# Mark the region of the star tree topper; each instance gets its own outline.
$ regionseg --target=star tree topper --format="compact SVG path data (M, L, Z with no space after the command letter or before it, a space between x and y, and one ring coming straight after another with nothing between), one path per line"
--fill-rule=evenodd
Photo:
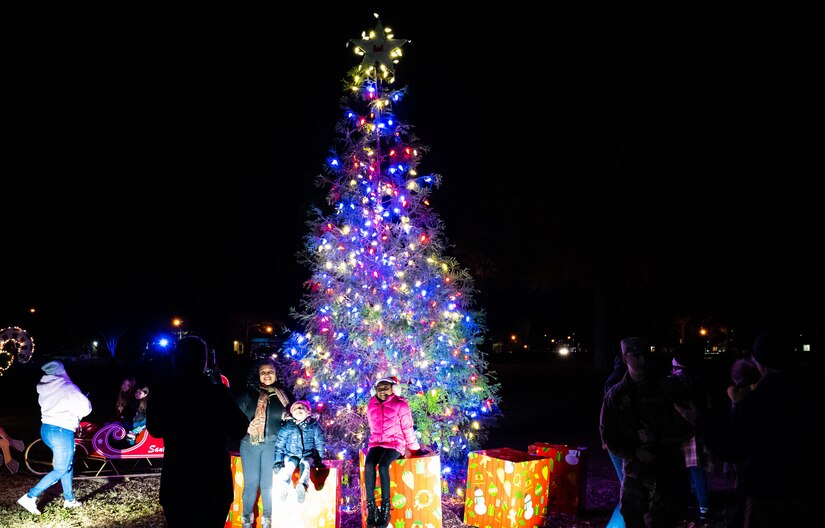
M350 41L362 51L364 56L362 66L373 66L377 63L385 67L389 72L394 73L393 63L396 59L393 52L409 41L404 39L393 39L391 35L387 35L379 19L374 31L374 39L367 36L361 39L351 39Z

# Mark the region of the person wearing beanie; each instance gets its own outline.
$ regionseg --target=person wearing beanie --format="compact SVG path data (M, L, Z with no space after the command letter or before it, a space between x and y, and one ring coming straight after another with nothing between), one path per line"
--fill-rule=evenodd
M254 524L255 507L259 488L262 497L272 497L273 477L272 465L275 455L276 441L291 398L288 392L277 379L277 368L273 359L266 357L255 362L248 375L245 389L236 400L238 406L250 421L247 433L241 440L239 449L243 474L242 509L241 518L242 528L251 528ZM272 517L272 500L264 500L261 521L261 528L270 528Z
M727 393L730 400L730 406L731 410L755 388L761 377L757 364L750 358L741 357L735 360L730 368L730 377L732 384L728 386ZM748 459L732 462L725 462L725 473L732 472L734 480L734 499L730 507L726 511L727 526L731 528L741 528L744 523L744 514L746 502L745 474L748 464Z
M761 377L761 374L757 365L751 358L737 358L730 367L730 377L732 384L727 388L727 393L732 405L734 405L740 401L750 393L755 388Z
M82 503L75 498L72 486L75 445L75 431L80 423L80 419L91 413L92 406L89 400L71 380L66 372L64 365L59 361L50 361L41 367L44 374L37 386L38 400L41 411L41 437L46 445L53 451L53 470L43 477L22 497L17 502L28 511L37 515L41 513L36 504L37 497L59 480L63 489L64 508L78 508Z
M364 475L368 514L367 525L384 527L388 524L390 516L390 479L389 468L391 463L404 456L408 449L412 455L424 454L415 434L412 414L406 399L401 396L401 385L395 376L381 376L373 384L371 391L372 396L367 404L367 416L369 431L368 450L365 459ZM376 474L380 475L381 489L381 506L376 505L375 494Z
M290 416L280 428L275 445L274 467L277 471L281 489L279 495L281 502L285 501L288 495L292 476L296 468L300 468L300 475L295 486L298 503L304 503L310 481L310 468L315 467L321 467L325 449L325 442L324 435L320 422L311 416L312 408L308 400L297 400L289 408Z

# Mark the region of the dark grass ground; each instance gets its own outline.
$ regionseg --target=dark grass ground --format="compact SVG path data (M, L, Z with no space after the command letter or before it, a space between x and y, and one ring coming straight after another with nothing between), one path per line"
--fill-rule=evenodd
M596 372L589 360L563 361L549 356L493 356L490 366L501 384L501 408L503 416L491 431L483 448L509 447L526 451L529 443L546 442L583 448L584 494L579 515L553 514L545 526L562 527L605 527L618 499L618 481L606 453L601 449L598 434L598 419L605 373ZM39 436L39 414L34 386L42 373L33 365L16 365L0 378L0 426L27 443ZM131 496L138 494L147 505L141 521L125 521L117 526L163 526L156 495L157 478L147 477L143 479L78 482L78 496L84 491L99 497L101 504L90 503L90 507L107 509L106 497ZM89 391L94 406L93 419L113 404L120 378L128 371L136 370L135 366L102 364L86 365L67 363L67 370L82 390ZM38 521L19 514L22 509L14 502L37 480L23 469L15 476L0 467L0 526L23 526ZM698 523L692 498L686 487L682 527L723 527L722 512L731 501L732 481L723 477L720 470L709 477L716 518ZM463 527L463 502L457 496L444 497L444 526L448 528ZM343 515L341 528L353 528L360 525L360 516L354 512ZM67 518L61 521L61 526L96 526ZM15 458L23 462L19 453L14 453ZM724 392L724 384L716 388Z

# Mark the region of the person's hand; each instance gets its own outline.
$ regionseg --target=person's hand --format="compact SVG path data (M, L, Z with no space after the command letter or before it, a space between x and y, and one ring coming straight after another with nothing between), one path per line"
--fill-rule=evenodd
M657 457L645 447L641 446L637 448L635 453L638 460L643 463L648 463L653 461Z
M644 443L647 444L653 443L655 440L655 434L650 430L646 428L642 428L637 431L638 438Z
M689 402L689 406L685 407L678 404L673 404L674 408L686 421L692 425L696 424L699 415L699 411L693 403L694 402Z

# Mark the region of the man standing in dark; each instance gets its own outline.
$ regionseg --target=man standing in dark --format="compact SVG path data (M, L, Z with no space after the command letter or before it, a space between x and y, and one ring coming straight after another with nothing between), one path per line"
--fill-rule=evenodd
M174 372L171 380L157 387L146 411L146 426L151 435L163 439L165 448L159 496L169 528L188 527L223 528L233 498L233 486L230 462L229 439L238 440L246 434L249 421L237 406L227 387L215 383L204 374L209 347L197 336L187 336L177 342L174 352Z
M621 341L622 360L627 366L627 374L605 394L601 411L600 430L603 446L623 459L623 475L621 497L621 512L627 528L670 528L676 526L683 482L687 477L680 444L693 435L693 427L675 411L674 403L686 404L687 396L678 381L654 369L650 346L644 338L630 337Z

